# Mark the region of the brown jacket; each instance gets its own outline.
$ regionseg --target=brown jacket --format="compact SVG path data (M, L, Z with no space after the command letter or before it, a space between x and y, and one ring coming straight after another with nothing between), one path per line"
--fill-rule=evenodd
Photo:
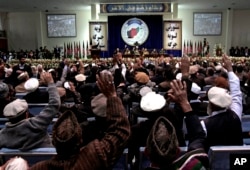
M104 137L100 140L96 139L87 145L82 148L80 152L69 160L64 161L60 161L57 155L50 160L40 162L31 167L30 169L33 170L66 169L64 170L98 170L111 169L115 163L120 157L125 147L130 134L130 129L129 122L127 118L126 113L121 101L118 97L111 97L113 98L108 98L107 103L107 118L108 128Z

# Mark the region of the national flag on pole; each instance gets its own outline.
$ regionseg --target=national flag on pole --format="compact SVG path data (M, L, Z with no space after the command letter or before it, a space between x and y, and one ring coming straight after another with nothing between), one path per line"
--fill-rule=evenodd
M87 52L87 57L91 55L90 50L88 44L88 40L87 43L87 50L86 48Z
M85 45L83 40L83 45L82 48L83 46L82 52L84 58L85 56Z
M198 42L198 54L201 55L202 55L202 42L200 42L202 41Z
M67 53L66 57L68 57L70 54L70 46L68 42L67 45Z
M186 54L186 44L184 39L183 53L184 54Z
M70 50L70 55L72 59L73 53L73 43L71 41Z
M193 54L193 45L191 39L190 42L190 54Z
M65 41L64 43L64 56L66 56L66 52L67 52Z
M78 50L79 58L83 57L81 55L81 51L80 40L78 46Z
M77 44L74 40L74 56L77 56Z
M195 54L197 54L197 45L195 41L195 48L194 46Z

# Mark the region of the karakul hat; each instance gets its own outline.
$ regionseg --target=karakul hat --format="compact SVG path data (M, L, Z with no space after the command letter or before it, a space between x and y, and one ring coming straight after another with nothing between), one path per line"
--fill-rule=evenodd
M157 111L161 109L165 106L166 102L165 98L162 95L158 94L154 93L156 92L149 92L144 96L142 97L140 102L140 106L142 110L148 112L152 112Z
M178 69L180 66L179 62L178 64L177 62L175 65L175 69L176 67Z
M228 91L229 90L227 90L223 88L217 87L213 87L211 88L210 88L208 92L208 96L209 102L211 102L213 104L222 108L226 108L230 106L232 102L232 98Z
M21 73L18 77L17 76L18 80L22 80L26 78L27 76L28 78L28 73L26 72Z
M198 65L192 65L194 66L190 66L189 70L189 74L193 74L197 73L199 68L198 69Z
M13 71L13 69L11 68L5 68L5 74L6 72L5 77L9 77Z
M46 71L50 73L56 71L53 69L48 69L50 70Z
M102 93L100 93L91 100L91 107L94 114L100 117L106 117L107 100L106 96Z
M65 81L63 84L64 88L66 89L70 89L70 85L68 81Z
M84 64L84 68L85 67L89 66L89 64Z
M39 86L39 82L37 78L31 78L29 79L25 82L24 87L25 88L27 92L34 92Z
M149 77L146 73L142 72L138 72L137 74L136 72L135 79L138 83L140 83L144 84L148 83L149 79Z
M178 73L176 76L176 78L177 80L181 80L182 78L182 73Z
M86 80L86 76L82 74L77 74L75 77L76 81L81 82L85 81Z
M201 88L201 87L197 85L197 84L193 82L191 88L191 92L195 93L196 94L200 94Z
M223 67L219 64L220 65L216 65L215 68L215 70L218 71L222 70Z
M0 84L0 99L7 97L8 93L9 93L9 88L7 84L2 82Z
M152 89L150 87L146 86L144 87L142 87L139 92L142 97L146 95L148 92L152 92Z
M6 164L5 170L25 170L29 169L28 165L26 160L20 157L16 157L12 159L9 160L11 161L8 161L7 166Z
M22 99L17 99L15 100L10 103L6 105L3 111L4 116L6 117L13 118L18 116L25 112L28 108L28 104L27 104L26 100Z
M79 152L81 141L82 143L82 131L77 119L72 111L68 110L61 115L56 122L53 127L52 140L53 144L55 147L57 152L61 159L62 158L69 158L71 155L76 154Z
M178 146L178 140L177 138L175 129L171 122L166 118L162 116L155 121L155 122L147 139L146 148L147 151L152 162L157 164L161 167L165 165L162 164L170 165L176 158Z

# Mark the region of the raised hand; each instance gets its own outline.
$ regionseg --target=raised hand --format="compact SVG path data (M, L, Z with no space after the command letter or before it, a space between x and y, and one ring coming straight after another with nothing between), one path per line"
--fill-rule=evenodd
M189 76L189 70L190 64L189 57L186 55L184 55L181 59L181 67L180 65L181 72L183 76Z
M181 105L183 111L186 112L188 112L192 110L192 109L188 101L187 95L187 91L186 91L187 89L186 82L183 81L183 82L179 80L174 80L170 83L171 87L171 93L168 93L169 98L173 101Z
M42 73L41 78L42 79L43 79L46 84L49 84L54 83L53 77L52 77L51 73L46 72Z
M232 63L229 57L225 54L223 54L222 59L222 60L224 64L224 68L228 71L233 71L232 64Z
M107 71L103 71L105 72L101 72L100 75L96 75L97 83L97 85L99 89L107 98L110 97L115 97L117 96L113 80L113 77L111 73Z

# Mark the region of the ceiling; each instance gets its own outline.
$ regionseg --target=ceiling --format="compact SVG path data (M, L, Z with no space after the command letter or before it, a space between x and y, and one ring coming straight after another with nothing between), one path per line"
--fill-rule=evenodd
M250 9L250 0L150 0L152 1L146 0L125 0L127 1L121 0L0 0L0 12L22 12L27 11L25 12L45 11L50 12L71 11L82 10L88 8L93 4L104 3L133 3L160 3L169 2L178 3L179 9L195 9L199 10L210 9Z

